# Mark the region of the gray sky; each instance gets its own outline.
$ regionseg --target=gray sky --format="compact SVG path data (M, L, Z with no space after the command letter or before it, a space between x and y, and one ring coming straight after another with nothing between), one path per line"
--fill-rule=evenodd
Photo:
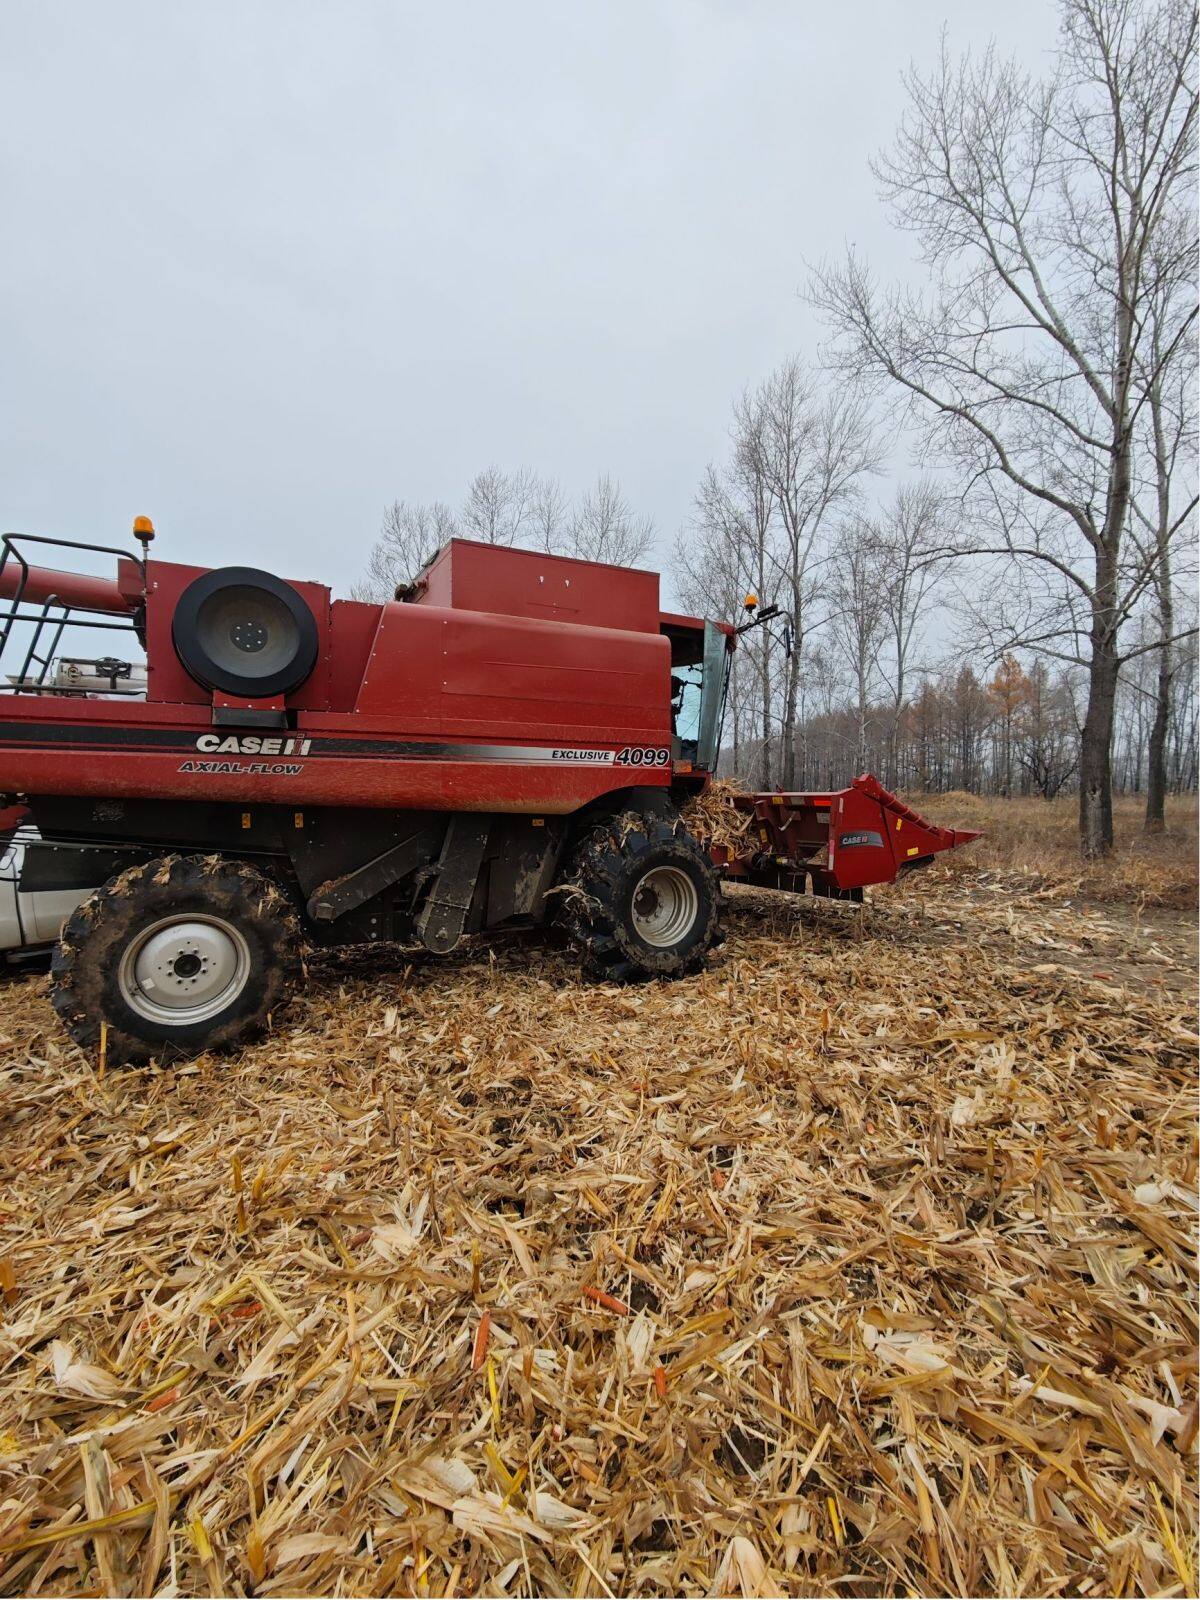
M460 500L471 472L490 463L556 474L572 492L608 470L657 526L664 556L708 458L721 454L732 396L790 352L813 353L817 330L797 295L805 261L854 241L882 272L902 269L910 244L887 231L865 163L900 115L902 66L932 59L949 0L854 0L839 6L793 3L428 4L267 0L116 1L5 0L0 9L0 362L0 526L122 543L137 512L155 517L159 556L209 564L243 561L349 590L391 498ZM996 40L1034 63L1055 37L1050 0L964 0L950 18L954 46Z

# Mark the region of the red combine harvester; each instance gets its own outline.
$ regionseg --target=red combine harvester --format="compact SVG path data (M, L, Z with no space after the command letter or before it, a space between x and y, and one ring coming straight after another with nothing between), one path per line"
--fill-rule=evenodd
M24 849L21 891L90 891L64 926L52 963L54 1004L72 1037L89 1047L105 1035L110 1058L133 1060L232 1043L259 1029L285 1002L299 971L302 946L401 940L444 954L470 932L554 921L564 929L590 974L611 979L694 970L718 933L719 876L846 899L976 835L931 826L868 777L833 795L745 795L753 843L744 853L706 852L681 820L680 809L711 781L736 627L660 611L658 575L452 539L389 604L333 600L327 587L238 566L212 570L148 559L153 528L139 518L140 555L75 543L68 548L115 558L115 577L52 570L28 559L69 542L8 534L0 543L0 652L8 677L0 706L0 822L32 821L41 838ZM141 650L91 659L58 655L66 627L128 631Z

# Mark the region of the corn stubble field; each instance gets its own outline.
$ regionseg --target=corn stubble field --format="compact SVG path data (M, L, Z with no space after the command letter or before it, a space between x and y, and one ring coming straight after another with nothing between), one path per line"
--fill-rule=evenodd
M0 1585L6 1593L502 1594L1194 1594L1196 1465L1194 808L1179 807L1168 839L1141 846L1131 804L1114 864L1084 875L1070 849L1071 806L950 797L927 809L991 836L858 909L742 891L728 896L728 941L698 978L628 989L585 987L561 955L523 938L416 965L399 952L325 958L272 1039L229 1059L101 1075L57 1031L40 977L4 989L0 1219Z

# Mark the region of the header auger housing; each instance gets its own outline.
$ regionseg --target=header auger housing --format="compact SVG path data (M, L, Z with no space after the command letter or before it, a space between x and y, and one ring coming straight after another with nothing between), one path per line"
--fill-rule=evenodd
M392 602L336 601L322 584L286 581L253 567L206 569L149 559L152 527L139 518L140 555L87 544L69 546L84 563L99 554L116 563L111 577L34 564L68 542L9 535L0 540L0 668L9 675L0 700L0 815L35 822L41 839L26 850L21 888L91 891L65 926L53 965L56 1006L76 1040L91 1046L105 1024L110 1055L131 1060L235 1042L262 1025L286 1001L302 945L401 939L443 954L473 931L556 922L592 973L610 978L684 972L701 963L718 930L719 872L751 882L849 896L972 836L931 827L868 778L833 796L747 796L757 846L734 859L704 850L679 819L682 805L706 786L715 767L734 626L661 611L656 574L452 539ZM84 628L104 631L105 653L95 661L58 654ZM112 655L113 635L125 632L130 661Z

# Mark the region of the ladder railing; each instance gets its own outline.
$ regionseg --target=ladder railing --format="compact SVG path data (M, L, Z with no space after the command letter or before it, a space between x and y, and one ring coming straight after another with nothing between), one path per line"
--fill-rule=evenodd
M18 576L11 596L0 595L0 666L1 670L17 627L27 624L31 631L19 672L13 675L13 681L5 682L0 669L0 692L83 694L88 690L50 684L46 681L67 627L110 632L129 632L144 644L142 617L134 611L127 617L113 617L113 612L62 599L52 593L40 601L26 598L32 567L20 546L33 545L76 550L134 561L145 583L145 560L125 549L40 535L7 533L0 536L0 586L6 573L16 568Z

